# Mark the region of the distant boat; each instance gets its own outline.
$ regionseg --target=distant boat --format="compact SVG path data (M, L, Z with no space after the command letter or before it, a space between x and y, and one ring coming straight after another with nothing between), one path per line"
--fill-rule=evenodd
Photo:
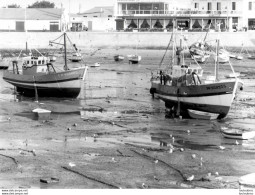
M129 63L136 64L140 62L142 58L140 57L142 56L136 55L127 55L129 62Z
M209 54L206 54L202 55L191 55L193 59L194 59L198 62L203 63L211 56Z
M121 55L115 55L114 58L115 61L123 61L125 57Z
M238 129L230 129L222 127L220 130L221 134L226 138L234 139L238 139L245 140L250 139L254 137L255 137L255 131L245 131Z
M243 60L243 56L239 55L234 57L238 60Z
M87 65L82 67L70 70L67 65L66 51L64 54L65 60L64 66L64 70L56 72L54 66L48 61L48 57L44 56L38 51L36 50L41 56L35 56L33 55L23 58L23 63L21 71L18 66L18 61L14 60L12 70L5 71L3 75L3 79L7 82L15 86L18 92L23 95L27 96L44 97L66 97L75 98L80 94L81 86L84 81L87 69ZM65 36L64 40L66 40L66 32L60 37ZM52 42L50 43L60 45L60 43ZM66 43L65 41L63 45L66 49Z
M1 58L1 55L0 57L0 69L8 69L10 63L10 59L6 58Z
M55 55L50 55L52 54L48 55L50 62L55 62L57 58L56 57Z
M218 59L219 63L224 63L229 62L230 59L229 54L225 49L220 49L219 52ZM215 61L217 61L217 57L216 53L214 57Z
M227 78L235 78L240 76L240 73L238 72L234 72L236 73L232 73L225 76Z
M92 67L100 67L100 63L96 63L92 65L89 66Z
M71 53L73 54L69 57L68 58L70 61L75 62L80 62L82 59L82 57L80 53L78 52L73 52L75 53Z
M255 59L255 55L250 55L249 54L248 59Z
M219 114L205 112L199 111L188 109L188 113L191 118L196 119L208 120L212 120L217 119L217 118Z

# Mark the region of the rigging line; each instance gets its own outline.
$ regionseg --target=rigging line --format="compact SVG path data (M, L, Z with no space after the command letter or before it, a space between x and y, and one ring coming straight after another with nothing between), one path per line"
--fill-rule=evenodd
M166 54L169 48L172 41L173 36L173 32L171 36L171 37L166 50L164 54L162 59L161 60L160 64L159 65L160 68L162 64Z
M61 35L57 38L52 41L49 42L54 42L60 38L63 37L63 34Z

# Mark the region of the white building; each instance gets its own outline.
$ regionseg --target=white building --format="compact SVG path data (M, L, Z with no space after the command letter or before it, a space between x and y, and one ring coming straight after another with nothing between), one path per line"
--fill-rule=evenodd
M214 0L192 0L192 6L191 6L194 11L197 11L196 18L200 19L200 21L203 19L210 19L212 20L212 24L216 24L220 22L219 20L224 21L227 28L230 30L234 29L241 30L245 28L248 28L248 30L255 30L255 1L249 0Z
M210 29L219 30L219 24L222 31L231 30L244 30L246 26L250 30L255 30L255 1L249 0L134 0L116 0L114 12L116 17L116 29L121 30L131 28L131 29L148 30L160 30L180 27L186 30L206 30L210 25Z
M75 14L71 14L69 15L70 19L70 28L68 28L72 31L85 31L83 30L96 31L115 30L115 20L113 10L113 6L103 6L101 7L95 7L82 13Z
M26 8L28 9L20 8L1 8L0 11L0 31L5 31L9 32L14 31L20 32L29 31L61 31L62 27L62 9L46 8L37 9L35 8Z

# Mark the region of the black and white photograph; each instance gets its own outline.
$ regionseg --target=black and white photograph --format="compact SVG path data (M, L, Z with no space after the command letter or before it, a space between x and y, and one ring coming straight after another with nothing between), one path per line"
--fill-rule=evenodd
M96 193L92 189L99 193L194 194L215 194L254 195L255 185L255 0L22 0L0 0L0 195L65 194Z

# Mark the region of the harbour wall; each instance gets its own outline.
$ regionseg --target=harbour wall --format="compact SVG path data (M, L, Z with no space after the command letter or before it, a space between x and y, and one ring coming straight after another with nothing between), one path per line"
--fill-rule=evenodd
M171 32L69 32L67 33L72 43L76 44L78 48L82 49L89 48L110 48L112 49L129 48L156 49L165 49L167 46L171 37ZM26 41L28 44L28 48L34 48L41 49L50 48L54 49L54 47L49 47L49 40L53 40L60 36L61 36L62 32L27 32L29 33L21 32L0 32L0 49L25 49L26 45ZM242 47L242 43L245 48L255 49L255 32L223 32L219 33L215 32L209 32L205 41L209 41L210 45L215 45L215 41L219 36L221 45L228 47ZM189 32L181 34L188 40L182 44L189 45L199 40L203 40L206 34L207 33L195 32ZM178 45L179 45L181 33L176 33L175 39Z

